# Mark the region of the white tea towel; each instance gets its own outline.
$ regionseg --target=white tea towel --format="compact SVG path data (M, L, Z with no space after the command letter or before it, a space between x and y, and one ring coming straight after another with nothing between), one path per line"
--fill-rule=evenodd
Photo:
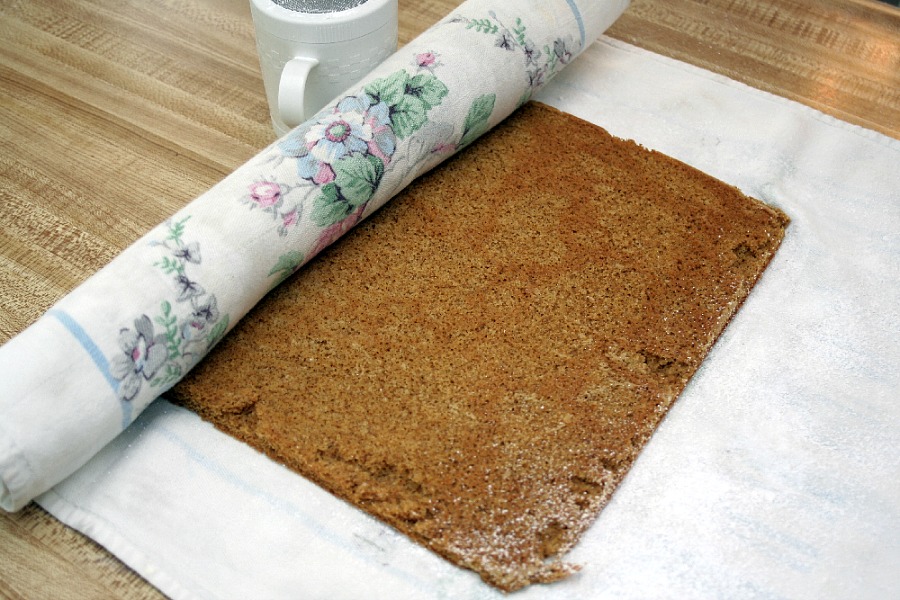
M514 598L582 599L711 598L887 598L900 597L900 415L900 203L900 142L707 72L606 38L595 44L536 98L683 160L785 210L793 220L781 250L599 518L567 559L584 565L581 574L556 584L531 586ZM138 422L69 479L38 500L62 520L94 537L172 598L499 599L505 595L218 431L188 411L158 401Z

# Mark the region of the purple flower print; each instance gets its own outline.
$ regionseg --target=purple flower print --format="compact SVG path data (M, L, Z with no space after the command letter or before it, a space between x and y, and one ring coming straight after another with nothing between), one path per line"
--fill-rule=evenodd
M179 302L183 302L192 298L205 294L205 290L197 283L190 280L185 274L178 274L175 279L179 292L177 300Z
M279 184L268 181L253 182L249 187L249 196L250 200L262 208L269 208L278 204L282 197L283 190Z
M518 17L513 26L509 27L500 21L494 11L489 11L489 18L475 19L458 16L451 19L449 23L464 23L467 29L495 37L494 46L510 51L521 51L524 57L529 88L520 100L520 104L530 98L532 92L545 84L555 73L560 64L566 64L572 60L581 45L569 39L556 39L551 46L543 46L542 52L528 34L526 24Z
M222 337L228 328L229 314L220 314L215 295L208 294L198 282L187 274L200 268L201 260L200 243L184 241L185 225L190 215L178 220L166 221L167 231L164 238L150 241L150 246L162 250L162 258L154 263L165 275L173 277L177 304L164 299L160 304L159 312L152 318L145 314L134 320L134 329L119 328L118 342L121 352L115 352L108 360L110 376L117 381L117 393L121 401L131 401L139 394L145 381L152 388L168 389ZM256 197L262 199L271 196L272 187L258 186ZM132 415L131 409L123 406L124 415L129 423ZM248 196L243 196L242 202L251 202ZM157 336L154 326L162 330Z
M508 31L503 31L498 36L495 45L500 48L510 51L514 50L517 44L515 39Z
M545 83L545 79L546 73L542 68L538 70L529 71L527 75L528 75L529 85L532 89L536 89L540 87Z
M201 261L201 257L199 248L199 244L197 242L185 245L179 247L173 251L173 256L178 259L195 264L199 264Z
M525 42L522 46L522 50L525 56L527 66L538 65L538 61L542 55L531 40L525 40Z
M134 321L134 330L124 328L119 331L119 345L123 353L114 357L110 365L110 371L114 378L119 380L118 393L120 399L128 401L132 400L140 390L143 380L150 380L167 360L166 338L164 334L154 335L153 325L148 315L143 315Z
M554 43L554 53L561 64L567 64L573 59L573 52L569 48L565 40L561 39L557 39Z
M182 338L187 341L192 341L201 338L206 332L210 325L214 324L219 318L219 312L215 296L211 295L206 303L202 304L196 306L182 326L181 331Z

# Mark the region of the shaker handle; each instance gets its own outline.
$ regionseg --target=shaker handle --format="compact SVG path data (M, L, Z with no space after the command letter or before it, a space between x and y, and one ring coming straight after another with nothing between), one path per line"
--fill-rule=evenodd
M305 88L309 73L319 63L316 59L304 57L296 57L287 62L281 74L278 93L278 110L282 121L290 128L294 128L305 121Z

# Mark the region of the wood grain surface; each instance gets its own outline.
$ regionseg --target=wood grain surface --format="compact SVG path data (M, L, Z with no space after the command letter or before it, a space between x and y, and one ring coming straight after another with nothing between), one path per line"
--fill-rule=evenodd
M142 234L229 173L273 139L259 71L247 0L5 0L0 6L0 343L9 339ZM608 35L800 102L837 117L900 139L900 9L872 0L635 0ZM16 514L0 513L0 598L159 598L163 596L93 541L66 527L33 504ZM400 0L400 42L406 43L458 5L461 0Z

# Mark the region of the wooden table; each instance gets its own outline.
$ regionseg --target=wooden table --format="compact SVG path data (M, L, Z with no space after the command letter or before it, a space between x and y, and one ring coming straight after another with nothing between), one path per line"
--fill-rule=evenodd
M0 344L22 330L56 301L142 234L244 162L273 139L256 56L248 0L5 0L0 9ZM608 34L616 38L694 64L810 106L837 117L900 139L900 10L873 0L636 0ZM33 504L17 514L0 513L0 598L159 598L163 596L94 542L66 527ZM459 4L461 0L400 0L400 42L407 42Z

